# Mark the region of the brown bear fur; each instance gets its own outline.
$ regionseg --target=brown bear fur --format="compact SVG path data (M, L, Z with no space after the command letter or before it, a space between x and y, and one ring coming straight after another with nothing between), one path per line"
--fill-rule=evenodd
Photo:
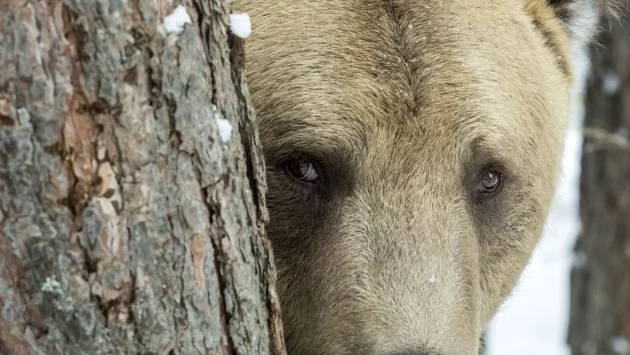
M555 190L569 113L572 75L570 46L573 40L588 40L594 18L589 1L502 0L498 1L460 0L235 0L232 11L250 13L254 33L246 42L248 82L259 121L268 172L269 233L275 252L288 355L343 354L477 354L482 331L516 283L541 234ZM288 175L286 166L297 159L312 163L320 179L312 185ZM480 182L488 171L503 174L503 187L493 195L478 191Z

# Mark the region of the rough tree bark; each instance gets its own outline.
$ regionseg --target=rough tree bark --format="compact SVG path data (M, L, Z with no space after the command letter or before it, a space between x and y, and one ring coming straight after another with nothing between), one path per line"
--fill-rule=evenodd
M591 51L592 71L587 88L584 150L582 159L581 194L580 206L583 231L576 244L576 263L571 274L571 309L568 341L573 355L617 355L630 354L630 16L630 7L621 20L604 21L607 31L602 31Z
M0 0L0 354L283 354L282 332L275 290L275 271L264 229L266 219L264 167L253 114L242 75L242 40L229 36L227 0L183 0L191 21L181 33L166 32L162 24L179 2L147 0Z

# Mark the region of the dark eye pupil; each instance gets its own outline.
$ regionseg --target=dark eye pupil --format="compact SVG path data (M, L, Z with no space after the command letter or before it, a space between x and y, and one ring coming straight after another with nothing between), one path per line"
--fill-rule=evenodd
M484 175L484 176L481 181L480 186L483 191L489 193L491 193L495 191L500 187L501 183L501 175L496 172L489 172Z
M293 159L287 163L287 172L295 178L302 181L310 183L317 183L319 180L319 176L317 172L312 163L305 159Z

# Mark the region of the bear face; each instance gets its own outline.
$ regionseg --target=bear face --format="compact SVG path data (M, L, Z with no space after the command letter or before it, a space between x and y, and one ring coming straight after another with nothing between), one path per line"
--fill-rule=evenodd
M588 2L530 0L480 1L364 0L292 1L236 0L232 9L250 13L255 33L246 42L248 83L257 115L266 160L268 183L269 233L274 249L287 347L290 355L341 354L476 354L483 329L515 285L542 232L555 189L569 112L572 80L569 45L576 32L568 26L575 13L591 6Z

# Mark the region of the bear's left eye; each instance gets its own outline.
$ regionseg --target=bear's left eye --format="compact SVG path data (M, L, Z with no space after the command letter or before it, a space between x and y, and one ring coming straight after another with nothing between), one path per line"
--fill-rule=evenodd
M500 191L503 184L503 176L500 172L494 171L487 171L482 177L477 186L477 191L485 195L490 195L495 194Z
M306 183L315 184L319 183L320 179L319 175L313 164L309 160L302 158L295 158L290 160L285 163L285 169L287 173L296 179Z

